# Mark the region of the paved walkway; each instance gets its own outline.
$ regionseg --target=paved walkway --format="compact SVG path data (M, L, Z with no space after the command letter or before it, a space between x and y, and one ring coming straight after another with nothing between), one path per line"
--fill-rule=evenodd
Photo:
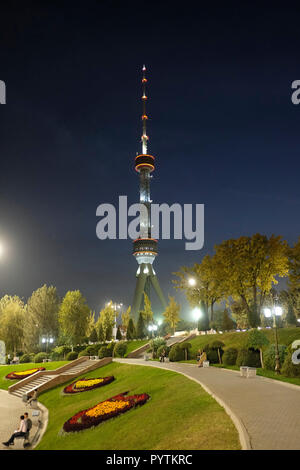
M300 387L294 386L261 377L247 379L240 377L239 372L212 367L206 368L198 368L195 364L173 363L161 363L153 361L146 361L139 359L124 359L114 358L118 362L163 368L181 373L198 382L217 399L223 404L237 426L244 447L256 450L300 450Z
M1 444L8 440L11 435L19 426L20 421L19 417L25 413L23 412L28 412L29 417L32 421L33 425L30 434L30 440L31 442L36 433L38 429L37 417L32 417L32 413L33 409L28 406L26 407L20 398L10 394L6 391L0 389L0 450L8 450L23 449L23 439L15 439L15 445L8 448Z

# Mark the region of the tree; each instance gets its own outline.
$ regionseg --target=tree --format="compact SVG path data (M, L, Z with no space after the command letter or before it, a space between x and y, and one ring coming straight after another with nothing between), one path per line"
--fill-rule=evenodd
M127 312L122 313L121 317L122 319L122 324L125 329L126 330L127 330L129 321L130 319L131 306L129 306L127 310L125 311Z
M235 322L238 329L246 329L249 327L248 312L243 301L240 298L232 303L230 307L232 312L232 316Z
M94 327L89 337L89 341L93 343L96 343L98 341L98 337L97 332L95 327Z
M250 348L255 349L259 349L260 353L260 360L262 368L264 368L263 355L262 348L270 343L267 337L260 331L256 329L252 329L249 333L248 335L247 342L247 347Z
M102 326L104 338L106 341L110 341L112 337L113 328L115 323L115 312L112 301L111 301L106 304L106 306L99 312L99 317L96 324L99 332L100 325Z
M187 342L184 342L180 344L180 348L184 351L184 354L185 360L188 360L188 356L189 350L190 349L192 348L192 344Z
M205 302L203 301L202 300L200 304L201 316L199 317L198 324L198 330L201 331L206 331L210 329L209 322L208 312L206 308L205 307Z
M210 349L215 350L217 350L219 362L221 365L222 361L221 354L222 349L225 345L222 341L216 340L211 344L210 345Z
M300 236L297 241L294 245L289 251L289 277L288 284L289 288L292 292L295 291L300 291Z
M136 333L137 338L141 339L145 337L146 335L146 329L144 321L143 312L140 312L139 314L137 326Z
M147 294L144 291L144 309L145 310L141 311L143 318L145 327L146 329L153 320L153 313L151 305L151 302Z
M230 317L227 309L226 308L223 312L222 325L222 329L225 331L229 331L233 329L234 327L234 323L232 319Z
M289 302L288 306L287 315L286 313L285 321L288 326L293 326L297 325L297 321L296 317L294 313L294 309L292 304L293 303Z
M6 297L1 299L0 312L1 310L0 323L0 339L4 341L6 346L6 351L10 352L16 355L18 349L21 349L23 346L24 334L24 326L25 320L26 308L23 302L19 297L15 296L4 296Z
M89 323L90 309L87 304L85 299L79 290L68 291L65 296L60 307L59 314L59 322L62 332L68 339L68 343L73 346L80 343L86 335Z
M25 324L25 347L28 352L39 350L39 346L42 336L57 338L59 330L58 314L60 305L60 300L56 288L52 286L47 286L46 284L33 292L27 303L27 312Z
M127 330L126 333L126 339L129 340L135 339L136 335L136 333L134 323L132 318L129 319Z
M214 305L223 297L222 287L222 283L220 283L220 273L218 267L217 261L215 256L206 255L200 264L196 263L191 267L181 267L179 272L174 273L180 280L173 280L176 289L184 290L188 301L192 307L198 306L200 302L203 302L203 309L208 317L208 310L211 309L210 320L214 322ZM195 280L195 285L191 286L189 282L190 277Z
M100 323L101 324L96 324L96 326L98 334L98 338L99 342L103 343L104 341L105 343L105 332L104 332L102 324Z
M252 327L258 326L260 322L260 313L267 293L271 291L272 285L278 283L276 276L285 277L288 273L288 254L287 243L281 239L283 237L272 235L269 239L266 235L256 234L251 237L242 237L225 241L215 247L216 254L217 272L220 277L219 281L222 286L222 291L235 300L240 299L243 303L247 312L249 322Z
M117 328L116 339L120 341L121 339L122 341L122 335L119 327Z
M180 319L179 314L181 306L176 302L174 297L169 296L169 303L164 313L163 312L164 319L170 326L173 330L173 334L175 334L176 325L177 325Z

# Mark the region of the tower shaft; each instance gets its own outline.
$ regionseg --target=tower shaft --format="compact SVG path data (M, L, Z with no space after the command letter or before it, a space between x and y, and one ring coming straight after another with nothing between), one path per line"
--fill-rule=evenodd
M135 169L139 175L140 203L144 205L147 209L146 213L141 212L140 221L140 237L134 241L133 253L139 265L136 276L137 280L132 309L133 314L136 320L141 309L143 309L144 292L150 297L150 286L152 285L160 301L163 311L166 306L165 298L160 288L156 275L153 269L152 265L158 253L157 246L157 240L151 238L151 209L150 188L151 174L155 168L154 163L155 157L147 153L148 142L147 129L147 123L148 117L146 113L146 85L147 81L146 76L146 67L143 65L142 90L142 107L143 111L142 118L142 135L141 139L142 145L142 153L136 156L135 161Z

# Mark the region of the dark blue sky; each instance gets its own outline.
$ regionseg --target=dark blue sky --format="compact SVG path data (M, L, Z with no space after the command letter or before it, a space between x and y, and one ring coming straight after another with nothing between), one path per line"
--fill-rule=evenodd
M119 195L128 195L129 203L138 202L138 179L133 167L134 156L140 151L141 119L141 68L144 62L148 69L149 152L156 156L157 166L151 189L154 202L205 203L205 247L199 252L185 251L183 241L161 241L155 268L165 293L174 295L170 274L184 264L199 262L206 253L212 253L214 245L225 239L256 233L279 234L293 244L300 234L299 135L300 107L291 103L291 82L300 78L299 51L299 9L271 6L257 8L253 3L241 6L239 2L200 7L187 1L178 7L174 2L139 4L88 1L81 5L68 2L26 2L26 6L13 1L1 13L0 79L7 83L7 104L0 107L0 238L6 250L0 265L0 295L8 293L27 297L43 283L56 285L61 296L69 289L80 289L93 309L99 310L110 298L128 305L132 300L135 282L136 263L132 255L132 241L99 241L96 237L96 207L103 202L116 203Z

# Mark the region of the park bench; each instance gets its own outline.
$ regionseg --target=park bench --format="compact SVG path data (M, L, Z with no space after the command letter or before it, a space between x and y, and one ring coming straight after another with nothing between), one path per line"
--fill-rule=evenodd
M247 378L251 378L256 376L256 368L245 366L241 366L240 369L240 373L241 377Z
M53 361L50 359L43 359L43 363L49 362Z

